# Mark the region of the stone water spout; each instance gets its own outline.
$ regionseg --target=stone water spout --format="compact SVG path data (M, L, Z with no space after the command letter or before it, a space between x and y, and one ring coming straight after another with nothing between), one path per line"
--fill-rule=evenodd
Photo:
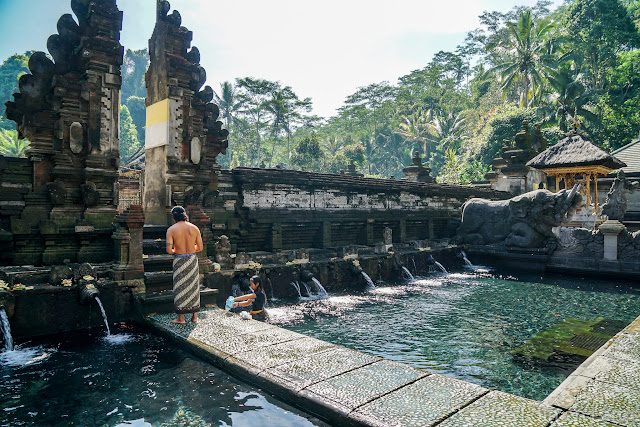
M98 289L92 283L88 283L79 287L79 296L81 304L86 305L90 305L99 297L100 293Z
M15 310L15 300L14 295L7 291L0 291L0 308L4 309L6 313L9 318L13 317Z

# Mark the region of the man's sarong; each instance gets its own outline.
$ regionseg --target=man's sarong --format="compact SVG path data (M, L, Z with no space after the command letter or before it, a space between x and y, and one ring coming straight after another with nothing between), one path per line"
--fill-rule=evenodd
M174 256L173 265L173 281L174 303L176 314L196 313L200 310L199 272L197 254L178 254Z

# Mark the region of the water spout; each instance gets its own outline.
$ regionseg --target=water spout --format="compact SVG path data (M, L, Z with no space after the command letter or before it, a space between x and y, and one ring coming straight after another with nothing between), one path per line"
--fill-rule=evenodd
M439 268L441 272L446 273L448 273L444 266L437 261L435 261L434 264Z
M312 281L316 287L316 293L320 296L327 296L327 292L320 282L319 280L314 277L313 276Z
M415 279L415 278L409 270L404 266L401 267L404 272L409 280L414 281Z
M467 257L466 253L463 251L461 251L461 254L465 263L465 266L472 268L474 267L474 266Z
M8 317L4 307L0 307L0 329L2 329L2 333L4 338L4 351L10 351L14 349L13 340L12 338L10 325Z
M100 299L96 294L95 299L99 306L107 332L107 336L111 336L109 326L106 314Z
M363 271L361 271L361 273L368 285L367 289L372 290L370 289L375 289L376 287L374 283L370 277Z
M291 282L290 285L296 290L298 298L300 298L302 296L301 293L300 286L298 282Z

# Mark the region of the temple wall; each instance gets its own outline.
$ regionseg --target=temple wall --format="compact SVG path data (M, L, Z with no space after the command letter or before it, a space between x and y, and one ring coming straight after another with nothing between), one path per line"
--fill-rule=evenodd
M385 228L391 228L395 243L434 239L452 238L459 223L462 204L473 196L494 199L508 198L509 194L492 190L473 187L366 178L345 174L335 175L288 170L237 168L231 171L221 171L218 182L218 194L215 200L204 204L204 210L211 219L214 237L226 234L237 252L268 251L304 248L324 248L351 245L374 245L382 242Z

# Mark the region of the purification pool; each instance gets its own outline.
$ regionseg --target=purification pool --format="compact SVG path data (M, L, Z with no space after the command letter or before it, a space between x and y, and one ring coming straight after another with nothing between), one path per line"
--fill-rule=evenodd
M296 410L256 388L245 384L179 349L165 339L123 327L109 337L102 336L102 332L89 336L56 342L22 344L18 350L0 353L0 426L42 425L51 426L131 426L135 427L160 426L258 426L262 425L285 426L326 426L322 422Z
M430 371L505 392L541 401L565 379L578 364L528 362L514 359L511 352L537 333L553 326L567 318L593 320L599 317L631 323L640 313L640 289L637 285L576 278L518 279L489 273L485 270L460 274L439 274L409 282L390 284L378 284L377 288L357 295L335 295L320 299L304 299L292 305L277 302L269 308L270 322L306 335Z

